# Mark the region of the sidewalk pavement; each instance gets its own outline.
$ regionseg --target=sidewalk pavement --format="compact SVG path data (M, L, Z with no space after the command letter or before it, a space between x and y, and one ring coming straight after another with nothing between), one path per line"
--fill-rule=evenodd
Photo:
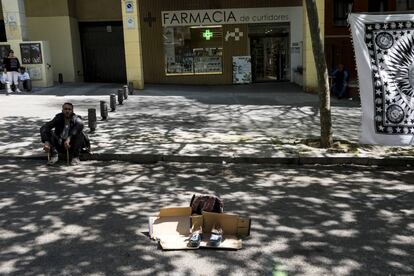
M360 103L356 100L332 100L332 117L335 146L327 150L316 147L320 129L318 105L318 96L302 92L300 87L287 83L269 83L240 86L197 86L147 85L144 91L135 91L133 96L129 96L122 106L118 105L116 112L110 112L108 121L98 121L98 127L94 133L88 133L91 139L93 155L86 158L101 160L122 160L138 162L172 161L191 162L279 163L304 164L320 163L326 164L401 165L414 165L414 147L395 147L364 145L358 145L358 131L361 113ZM104 100L109 104L109 95L122 85L106 84L83 84L68 84L21 95L0 95L0 157L45 158L39 136L39 127L59 112L62 104L69 101L75 105L75 112L83 117L87 127L87 108L96 108L99 120L99 101Z

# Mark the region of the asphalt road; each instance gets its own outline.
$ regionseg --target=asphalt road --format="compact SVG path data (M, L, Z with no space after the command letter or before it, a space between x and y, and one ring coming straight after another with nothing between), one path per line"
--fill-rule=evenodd
M414 227L414 174L411 168L379 168L339 166L328 167L318 166L273 166L197 164L182 164L168 163L145 165L114 162L110 163L87 162L77 167L67 167L63 164L49 169L41 161L0 160L0 275L250 275L414 275ZM163 251L147 237L147 216L156 215L159 207L188 205L193 192L219 194L224 199L225 211L252 217L251 236L243 240L243 249L238 251L199 250L195 251Z

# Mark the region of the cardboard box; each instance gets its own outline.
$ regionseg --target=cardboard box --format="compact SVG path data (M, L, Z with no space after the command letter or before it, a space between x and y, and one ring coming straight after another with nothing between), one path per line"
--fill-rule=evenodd
M191 229L199 226L203 226L203 239L200 244L200 248L232 249L236 250L242 248L242 242L241 238L248 236L250 233L250 219L246 218L242 218L234 214L220 213L222 214L205 212L201 215L197 215L191 216L191 207L173 207L171 208L161 208L158 217L149 217L149 232L151 239L158 240L163 250L193 250L198 248L188 246L189 238L191 233ZM208 243L210 236L211 230L215 223L220 223L224 232L223 240L219 246L210 246Z

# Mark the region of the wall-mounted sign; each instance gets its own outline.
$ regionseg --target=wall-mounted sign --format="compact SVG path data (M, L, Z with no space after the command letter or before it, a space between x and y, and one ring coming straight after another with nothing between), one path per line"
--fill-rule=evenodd
M233 32L227 31L225 38L225 41L228 41L230 37L234 38L235 41L240 41L240 38L243 37L244 33L239 30L239 28L235 28L235 31Z
M42 58L41 44L39 43L22 43L21 45L20 43L21 56L22 64L41 64L43 63Z
M135 19L131 17L130 16L127 20L127 28L130 29L134 29L135 27Z
M125 9L126 13L133 13L134 11L134 6L132 1L126 1L125 4Z
M202 34L203 38L207 39L205 40L210 40L213 36L213 32L212 32L208 29L206 29Z
M264 23L285 22L289 22L297 16L302 14L302 7L270 7L266 8L258 8L236 9L187 10L175 11L162 11L162 23L163 27L174 26L209 25L216 24L241 24Z
M152 24L156 22L156 18L153 16L152 15L150 11L146 17L144 17L144 22L148 23L149 27L152 27Z
M233 56L233 83L236 84L247 84L252 82L252 77L251 60L251 56Z
M35 67L28 67L26 68L29 74L31 79L34 80L42 80L42 71L41 67L37 66Z

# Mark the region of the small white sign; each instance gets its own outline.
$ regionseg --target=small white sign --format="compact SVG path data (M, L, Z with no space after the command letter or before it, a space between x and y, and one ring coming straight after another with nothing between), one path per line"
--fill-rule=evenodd
M235 41L240 41L240 38L243 37L244 33L240 31L240 29L236 27L234 32L227 31L226 35L225 36L225 41L229 41L230 36L231 37L234 38Z
M252 82L252 75L251 60L251 56L233 56L233 83L236 84L247 84Z
M126 13L133 13L134 11L134 6L132 1L126 1L125 3L125 7Z
M37 67L39 66L35 67L27 67L27 70L29 74L31 79L34 80L42 80L42 71L41 67Z
M135 27L135 19L131 17L130 16L127 20L127 28L130 29L134 29Z

